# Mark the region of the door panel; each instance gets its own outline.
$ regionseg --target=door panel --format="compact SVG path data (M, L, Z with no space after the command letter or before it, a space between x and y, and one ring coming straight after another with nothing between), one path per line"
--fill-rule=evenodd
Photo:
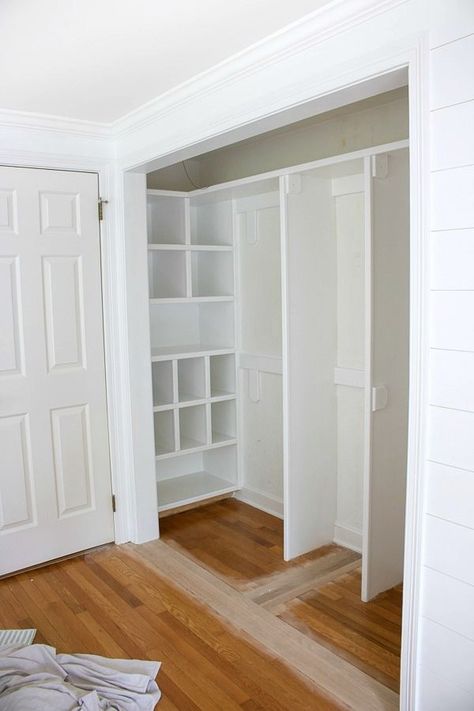
M0 575L113 540L113 521L108 446L102 316L99 227L97 211L98 183L95 174L1 167L0 174L0 379Z
M366 477L362 579L362 599L366 601L401 582L403 574L408 418L409 307L409 163L407 149L388 154L387 174L371 179L370 192L372 227L372 279L371 374L367 405L372 410L369 420L370 451L368 457Z

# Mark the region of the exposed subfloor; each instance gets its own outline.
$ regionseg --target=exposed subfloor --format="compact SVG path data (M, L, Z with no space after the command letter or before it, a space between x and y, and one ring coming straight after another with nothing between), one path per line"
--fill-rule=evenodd
M402 589L398 586L380 595L368 604L360 601L360 555L336 545L327 546L288 563L283 562L283 532L282 521L234 499L227 499L163 519L160 523L162 540L196 562L210 572L305 635L321 644L391 689L399 692Z

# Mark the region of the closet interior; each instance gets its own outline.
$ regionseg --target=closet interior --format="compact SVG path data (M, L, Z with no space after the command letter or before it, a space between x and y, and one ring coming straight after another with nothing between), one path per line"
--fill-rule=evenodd
M148 270L152 400L158 510L160 514L229 494L284 519L286 560L333 541L363 553L363 596L365 600L402 580L408 381L408 311L409 257L408 150L406 140L190 191L147 189Z

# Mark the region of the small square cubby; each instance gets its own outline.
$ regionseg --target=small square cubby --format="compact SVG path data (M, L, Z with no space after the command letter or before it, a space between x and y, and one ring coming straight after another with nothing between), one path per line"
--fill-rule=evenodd
M148 256L149 262L149 292L150 298L174 298L186 296L186 262L185 253L180 251L154 250L149 252Z
M192 253L192 294L196 297L229 296L233 295L233 257L232 252L226 252L201 251Z
M201 357L196 358L186 358L178 361L178 390L179 402L188 402L205 398L206 397L205 374L205 360Z
M235 358L233 354L226 354L222 355L210 356L210 375L211 397L217 397L229 395L235 393Z
M211 408L212 436L212 442L217 443L236 438L236 407L235 400L228 400L226 401L212 403Z
M199 201L192 200L191 209L191 240L192 244L203 245L232 245L233 233L233 219L232 200L214 201L203 203Z
M172 361L161 361L152 363L153 407L158 407L173 404L173 374Z
M180 408L179 412L180 434L180 449L184 450L205 445L207 443L206 420L206 412L204 404L197 406L189 406Z
M185 204L183 199L177 197L158 195L149 192L147 202L147 216L148 242L151 244L185 244Z
M157 456L171 453L175 451L174 415L173 410L166 410L166 411L154 413L155 452Z

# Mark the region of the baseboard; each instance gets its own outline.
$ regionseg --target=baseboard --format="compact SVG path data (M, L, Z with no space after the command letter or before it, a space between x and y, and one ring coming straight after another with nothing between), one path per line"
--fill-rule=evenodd
M335 543L351 550L361 553L362 551L362 536L361 532L353 528L336 522L334 529L334 543Z
M283 520L283 502L276 498L255 489L248 487L244 487L235 493L235 498L254 507L279 518Z

